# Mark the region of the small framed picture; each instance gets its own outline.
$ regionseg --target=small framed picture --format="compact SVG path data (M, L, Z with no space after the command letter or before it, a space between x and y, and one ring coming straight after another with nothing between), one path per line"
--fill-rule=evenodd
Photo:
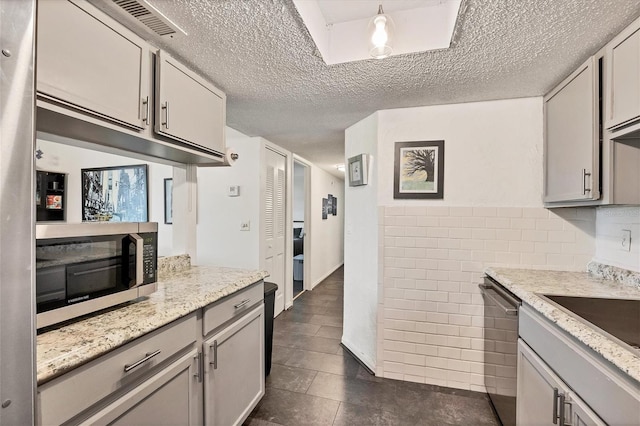
M164 224L172 224L172 189L173 187L172 182L172 178L165 178L164 181Z
M328 215L329 201L327 198L323 198L322 201L322 219L325 220L327 219Z
M394 199L443 199L444 177L444 140L438 141L406 142L396 142L395 147L394 192Z
M368 155L366 154L360 154L355 156L348 159L348 170L349 186L359 186L368 184L368 163L367 165Z

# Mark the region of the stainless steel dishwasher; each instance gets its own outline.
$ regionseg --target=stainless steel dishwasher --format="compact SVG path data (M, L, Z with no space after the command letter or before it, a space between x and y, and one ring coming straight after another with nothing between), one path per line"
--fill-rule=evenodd
M496 413L504 426L516 426L517 353L518 329L518 312L521 301L498 283L486 276L483 284L479 285L484 301L484 364L485 386Z

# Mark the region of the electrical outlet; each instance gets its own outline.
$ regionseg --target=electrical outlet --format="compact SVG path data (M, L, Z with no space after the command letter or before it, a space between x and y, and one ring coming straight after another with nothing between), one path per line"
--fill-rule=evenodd
M240 230L243 231L249 231L250 229L250 221L243 221L245 222L241 222L240 226Z
M629 252L631 251L631 230L623 229L621 232L621 250Z

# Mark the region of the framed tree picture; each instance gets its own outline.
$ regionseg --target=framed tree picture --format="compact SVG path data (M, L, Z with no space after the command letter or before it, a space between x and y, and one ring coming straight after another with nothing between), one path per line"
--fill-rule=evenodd
M138 165L85 169L81 169L82 185L82 221L148 222L148 194L147 165Z
M442 199L444 186L444 140L438 141L404 142L396 142L395 147L394 192L394 199Z

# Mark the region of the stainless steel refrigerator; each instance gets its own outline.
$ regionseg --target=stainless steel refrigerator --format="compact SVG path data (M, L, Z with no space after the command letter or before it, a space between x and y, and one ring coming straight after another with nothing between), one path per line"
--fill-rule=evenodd
M0 425L28 425L34 423L35 364L34 287L33 269L34 245L34 125L35 95L34 84L35 0L0 0L0 338Z

